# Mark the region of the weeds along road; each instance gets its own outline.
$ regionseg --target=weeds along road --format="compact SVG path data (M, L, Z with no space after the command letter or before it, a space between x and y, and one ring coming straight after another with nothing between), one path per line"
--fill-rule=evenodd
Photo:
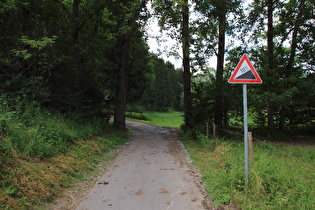
M81 201L76 208L78 210L92 209L97 210L105 209L124 210L160 210L164 209L181 210L208 209L205 192L200 182L200 178L194 167L190 164L185 151L181 144L177 141L174 133L174 129L165 128L129 121L126 126L134 130L134 134L128 145L122 149L117 158L91 190Z

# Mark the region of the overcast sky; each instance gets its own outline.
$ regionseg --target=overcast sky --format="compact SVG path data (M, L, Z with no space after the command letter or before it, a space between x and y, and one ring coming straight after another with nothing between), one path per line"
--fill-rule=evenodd
M160 58L162 58L166 61L170 61L175 67L176 68L182 68L182 59L180 58L175 58L175 56L170 55L167 53L171 51L172 46L176 45L176 41L168 37L165 32L163 33L160 32L160 27L158 26L158 22L156 18L151 18L149 22L149 24L146 31L147 31L149 38L148 37L148 42L150 49L151 52L158 54ZM208 64L210 68L211 67L216 68L216 62L217 64L216 57L214 56L209 60ZM181 50L183 49L179 48L178 51L179 55L182 55ZM158 42L157 38L154 37L159 36L160 36L160 43Z
M181 59L177 59L173 56L171 56L167 55L167 52L171 51L171 47L176 44L176 42L167 36L166 36L164 32L163 35L160 31L160 27L158 25L157 19L152 18L150 21L149 28L148 26L147 32L149 36L148 40L149 48L150 46L150 51L157 54L166 61L170 61L173 65L174 63L175 68L181 68L182 66L182 61ZM155 38L155 36L160 36L160 42L159 44L157 38ZM179 49L179 54L181 50L182 49Z

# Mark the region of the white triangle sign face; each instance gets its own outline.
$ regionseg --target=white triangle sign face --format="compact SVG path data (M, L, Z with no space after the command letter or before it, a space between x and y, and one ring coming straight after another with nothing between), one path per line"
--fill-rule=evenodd
M246 54L244 54L241 59L228 81L230 83L240 83L245 84L249 83L260 84L262 83L262 81L259 75L251 63Z

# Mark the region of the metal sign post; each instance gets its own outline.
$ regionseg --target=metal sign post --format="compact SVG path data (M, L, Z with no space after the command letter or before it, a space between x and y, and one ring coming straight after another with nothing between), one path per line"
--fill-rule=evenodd
M259 84L263 83L259 75L251 63L249 59L246 54L244 54L241 59L228 81L230 83L234 83L243 84L243 102L244 124L244 156L245 162L245 190L247 193L248 182L249 176L249 172L248 165L249 167L248 146L248 124L247 103L247 88L246 84Z
M248 181L248 161L249 157L248 159L248 123L247 106L247 88L246 84L243 84L243 106L244 124L244 150L245 168L245 189L247 189Z

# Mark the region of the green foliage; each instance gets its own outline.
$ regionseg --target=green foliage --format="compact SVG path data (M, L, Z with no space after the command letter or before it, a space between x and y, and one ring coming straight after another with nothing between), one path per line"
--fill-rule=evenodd
M142 98L142 102L148 109L158 111L166 111L170 109L177 110L182 110L181 96L183 91L182 74L179 70L175 70L174 66L171 63L163 61L164 60L159 58L155 55L152 55L148 64L152 69L152 73L149 78L152 83L144 90L144 94Z
M75 139L84 139L96 134L98 134L104 131L108 125L101 119L97 118L91 118L83 120L77 120L80 118L73 116L65 116L53 111L49 111L32 104L26 104L22 112L20 112L5 110L5 104L2 104L1 119L1 154L1 162L9 158L12 150L16 151L18 154L31 157L44 158L55 156L55 155L66 151L68 147L72 144Z
M130 104L138 104L141 102L148 87L152 86L154 74L152 68L149 64L150 57L149 52L149 47L144 39L135 37L131 47L130 58L130 62L131 64L129 68L128 75L128 85L127 90L128 88L127 102ZM143 59L139 59L140 56Z
M220 140L217 146L214 150L205 146L205 142L201 138L201 144L194 141L183 141L194 163L199 167L202 173L202 179L213 203L215 207L227 205L237 205L238 208L245 209L294 209L298 208L307 209L313 209L315 205L314 192L315 194L314 181L315 173L313 165L315 154L315 147L309 147L290 146L270 143L258 143L254 145L254 165L250 167L249 182L247 193L245 191L244 161L243 144L233 141Z
M0 19L5 21L0 21L0 26L3 32L0 37L0 43L2 47L0 53L0 89L12 97L19 97L35 101L44 106L49 106L64 112L73 111L80 112L83 117L97 116L105 104L104 97L113 100L116 86L116 77L121 51L121 37L126 33L130 33L134 36L131 61L127 67L130 71L131 78L128 82L130 91L130 102L141 95L147 84L147 77L143 77L148 55L148 47L144 41L140 26L145 24L147 17L144 5L147 1L117 1L113 2L95 1L34 1L9 0L0 3Z
M55 45L55 40L59 37L55 36L51 37L53 38L45 37L41 38L41 40L31 40L27 38L29 37L23 36L20 40L20 42L24 44L34 50L39 51L40 51L44 48L53 46L54 43ZM20 49L22 50L13 49L12 52L14 56L20 57L24 59L25 60L27 60L34 56L28 49ZM38 54L38 56L45 56L47 54ZM40 63L43 63L43 61L40 61Z
M212 120L214 116L214 104L215 100L214 99L215 87L213 81L215 80L212 74L211 70L210 69L208 74L199 74L194 77L193 82L192 88L193 108L193 120L195 127L196 130L198 126L202 126L207 122L211 123Z

